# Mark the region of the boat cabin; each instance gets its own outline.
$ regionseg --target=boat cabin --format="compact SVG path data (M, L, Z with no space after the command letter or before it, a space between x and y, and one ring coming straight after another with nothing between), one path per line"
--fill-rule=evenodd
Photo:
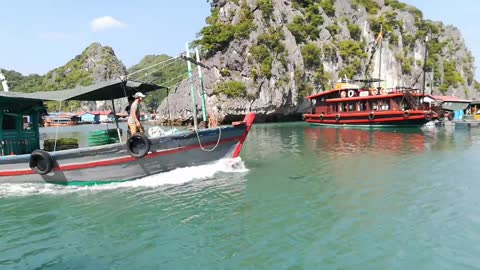
M123 81L119 79L115 79L90 86L64 90L55 91L55 96L50 92L18 93L16 92L0 92L0 152L1 156L30 154L35 150L40 149L40 137L39 130L41 117L47 114L43 102L48 101L61 102L71 100L86 101L111 100L114 108L113 100L133 95L137 91L147 92L165 88L153 84L149 84L132 81ZM77 124L80 119L79 115L55 115L57 116L45 119L45 125L60 126ZM114 119L115 112L109 111L105 115L106 120L109 115ZM118 138L122 133L117 123Z
M419 99L414 97L420 96L419 91L414 89L402 88L389 89L373 87L361 88L358 85L346 83L338 83L333 90L309 96L308 98L314 102L314 114L350 113L399 110L397 111L416 109L421 106ZM409 93L408 96L404 94Z
M28 154L37 149L39 149L39 125L40 115L45 112L42 101L11 97L0 96L0 123L1 127L0 134L0 153L2 156L9 155L15 155Z

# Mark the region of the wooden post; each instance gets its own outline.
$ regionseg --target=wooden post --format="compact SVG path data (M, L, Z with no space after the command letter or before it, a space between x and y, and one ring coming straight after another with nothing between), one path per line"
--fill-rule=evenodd
M117 132L120 144L122 142L121 135L121 134L118 121L117 117L116 112L114 101L112 98L111 103L112 101L112 106L114 117L114 121L116 125Z

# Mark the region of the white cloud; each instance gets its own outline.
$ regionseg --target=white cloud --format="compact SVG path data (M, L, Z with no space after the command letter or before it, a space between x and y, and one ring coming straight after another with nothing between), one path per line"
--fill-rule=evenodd
M104 17L99 17L92 20L90 24L91 29L93 32L97 32L104 31L109 29L118 28L126 28L127 26L128 25L123 22L118 20L110 16L102 16Z
M61 41L67 39L69 36L65 33L61 32L57 32L45 31L47 32L42 32L38 33L38 37L44 40L49 41Z

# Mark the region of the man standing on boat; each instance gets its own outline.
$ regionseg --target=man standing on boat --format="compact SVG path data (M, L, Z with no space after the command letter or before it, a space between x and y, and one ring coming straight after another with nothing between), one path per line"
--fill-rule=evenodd
M145 97L144 93L138 92L132 97L135 98L135 99L131 105L128 119L128 123L129 129L132 135L138 132L144 133L145 132L144 128L140 122L140 110L139 103L142 102Z

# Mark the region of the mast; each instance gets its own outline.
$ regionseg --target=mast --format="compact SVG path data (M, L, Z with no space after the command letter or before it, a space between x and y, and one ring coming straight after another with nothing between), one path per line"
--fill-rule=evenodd
M380 33L378 39L380 43L379 54L379 77L378 88L382 87L381 86L381 76L382 58L382 50L383 44L382 40L383 36L383 25L381 25Z
M427 62L428 56L428 44L429 38L428 33L425 38L425 52L424 59L423 76L423 89L422 93L423 97L425 95L426 81Z
M206 100L205 95L203 78L202 74L201 67L200 65L197 65L198 72L199 76L201 91L200 90L201 95L202 107L202 113L203 121L205 122L207 121L206 108ZM199 52L198 48L195 48L196 57L196 61L199 62L200 62Z
M191 92L192 104L192 109L194 124L194 129L196 130L198 129L197 120L197 111L195 97L195 91L193 77L191 62L187 60L188 72L190 83ZM187 58L190 58L190 55L189 46L187 42L186 47L186 54Z

